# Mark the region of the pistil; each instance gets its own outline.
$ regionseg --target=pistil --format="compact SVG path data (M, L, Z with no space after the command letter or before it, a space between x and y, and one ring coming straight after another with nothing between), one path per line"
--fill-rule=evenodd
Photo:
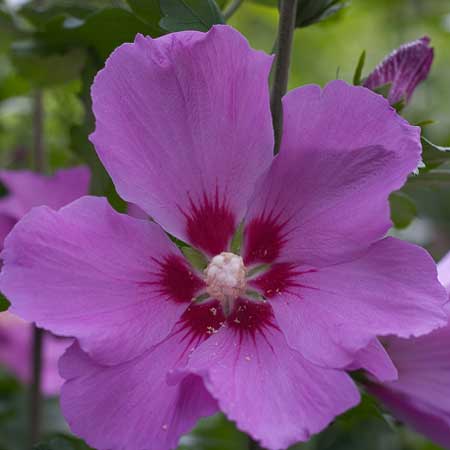
M214 256L205 270L205 280L207 287L207 291L210 296L220 301L224 314L228 315L232 312L235 300L240 296L245 293L246 285L246 278L247 272L241 256L228 252L223 252L218 255Z

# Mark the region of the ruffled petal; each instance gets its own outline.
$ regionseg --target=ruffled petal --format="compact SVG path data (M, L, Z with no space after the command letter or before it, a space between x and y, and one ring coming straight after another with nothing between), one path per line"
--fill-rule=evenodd
M90 172L88 168L83 166L73 168L60 170L51 176L47 176L24 170L13 171L9 170L0 170L0 182L4 184L8 191L8 194L0 200L0 214L18 220L33 207L44 205L57 209L67 204L88 193L90 178Z
M62 411L73 432L84 439L90 445L101 450L167 450L175 448L181 435L191 429L200 417L212 414L217 411L217 404L204 387L201 378L194 375L189 375L175 385L167 385L166 374L180 359L185 348L179 345L176 337L165 341L136 359L114 366L103 366L95 362L75 344L69 349L60 362L61 375L67 380L62 389L61 400Z
M344 367L353 362L356 353L367 346L377 336L393 334L404 337L423 335L447 323L447 319L443 307L447 300L447 294L437 279L436 267L431 257L420 247L392 238L387 238L373 245L362 257L349 262L323 268L304 268L291 265L274 265L270 271L251 282L271 303L275 316L289 343L311 361L330 367Z
M354 406L359 402L359 393L351 379L343 372L319 368L311 364L288 346L283 335L277 327L267 304L241 301L236 310L229 318L227 324L215 333L192 353L187 369L202 376L206 386L213 397L217 399L220 409L244 431L260 442L263 447L271 450L284 449L297 442L308 440L311 435L320 431L337 415Z
M118 191L123 198L140 206L169 232L211 255L219 253L225 249L244 214L248 200L253 191L255 181L272 159L273 135L269 104L268 79L272 58L261 52L252 50L245 39L229 26L215 26L207 33L192 31L174 33L155 39L138 35L134 44L121 45L109 58L104 69L97 75L92 90L93 108L96 119L96 129L91 138L102 161L112 177Z
M117 213L103 198L85 197L57 211L45 207L35 208L20 221L6 240L2 255L4 264L0 277L0 289L12 303L11 311L19 316L59 335L76 337L84 350L100 363L113 364L131 359L162 340L167 336L195 294L203 287L203 283L188 266L178 250L156 224Z
M284 261L324 266L355 258L367 249L370 244L383 237L391 225L388 198L391 192L400 188L417 165L421 155L420 128L411 126L392 109L384 98L360 87L352 87L341 81L333 81L323 91L317 86L306 86L289 92L284 99L284 128L280 153L267 173L258 181L246 221L244 254L247 263Z

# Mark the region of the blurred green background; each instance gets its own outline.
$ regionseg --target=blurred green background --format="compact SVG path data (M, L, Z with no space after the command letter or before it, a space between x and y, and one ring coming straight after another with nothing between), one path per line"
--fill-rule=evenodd
M89 100L89 86L96 71L101 68L108 53L121 42L131 40L137 30L150 33L159 27L141 6L155 4L155 0L127 2L120 0L57 0L40 2L41 8L36 11L28 3L0 0L0 167L5 168L27 168L32 164L34 92L40 88L44 93L44 131L49 173L57 168L87 162L94 171L93 193L107 196L119 210L125 206L117 197L107 176L101 167L87 138L93 126ZM418 87L404 114L412 124L431 118L435 123L426 127L425 135L439 145L450 145L450 0L352 0L347 8L325 21L296 31L289 88L309 83L325 84L332 79L339 78L351 82L358 59L363 49L368 53L363 74L367 75L387 54L403 43L428 35L435 50L435 60L429 79ZM438 448L397 424L367 399L360 407L341 418L324 433L310 443L297 447L306 450L403 450L429 450ZM392 231L397 235L426 246L437 260L450 249L450 181L443 183L410 183L405 190L417 203L417 217L407 229ZM230 22L248 38L253 47L270 52L274 44L278 18L277 9L263 4L276 4L276 0L245 0ZM182 449L238 450L248 448L247 438L235 430L233 426L219 417L202 423L198 431L182 439ZM19 450L23 443L17 442L18 430L25 419L15 400L23 394L20 387L6 375L0 377L0 450ZM47 431L48 442L40 450L86 449L82 443L64 437L67 431L58 420L52 419ZM52 418L55 401L48 404ZM137 5L134 16L128 6ZM101 12L105 8L110 8L107 14Z

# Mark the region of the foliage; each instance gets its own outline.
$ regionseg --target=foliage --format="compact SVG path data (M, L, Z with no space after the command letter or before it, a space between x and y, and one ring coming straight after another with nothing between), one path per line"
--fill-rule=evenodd
M161 8L163 15L160 25L166 30L172 32L192 29L202 31L207 31L213 24L224 23L224 19L217 4L212 0L167 0L161 3Z

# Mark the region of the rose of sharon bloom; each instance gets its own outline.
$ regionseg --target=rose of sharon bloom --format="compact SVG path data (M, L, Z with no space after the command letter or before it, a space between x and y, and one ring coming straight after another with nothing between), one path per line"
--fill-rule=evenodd
M284 97L284 132L280 154L274 158L268 80L272 57L250 48L244 37L228 26L215 26L207 33L185 31L154 39L137 35L135 42L116 48L91 88L97 128L90 138L122 197L143 209L155 222L117 214L102 198L86 197L56 211L49 208L33 209L14 230L4 250L5 267L1 275L0 286L10 298L13 312L58 333L79 339L61 359L63 412L73 431L99 450L163 450L175 447L181 434L191 429L199 418L220 410L268 449L281 449L321 431L334 417L359 402L358 390L343 369L378 335L418 336L444 324L446 293L438 281L434 262L422 248L391 238L383 238L390 225L388 195L400 188L420 158L419 130L397 115L385 99L367 89L335 80L324 89L312 84L292 91ZM209 262L203 271L191 267L163 230L201 250ZM391 362L382 347L372 350L371 368L380 379L396 378ZM242 223L243 239L239 252L231 241Z
M366 79L363 85L372 90L390 84L388 99L392 105L402 101L408 102L412 95L418 84L426 79L430 71L434 56L433 48L429 47L430 40L427 36L403 45L386 57Z
M0 180L7 190L7 195L0 199L0 248L3 248L3 241L17 221L33 207L45 204L54 208L58 208L88 193L88 188L90 175L88 169L83 167L73 168L74 169L61 170L49 177L26 171L0 171ZM8 312L2 312L0 316L0 364L5 366L12 371L24 382L29 382L31 378L30 356L31 346L31 334L32 328L30 324ZM73 340L62 339L46 334L45 336L42 387L44 392L49 395L58 393L63 381L58 374L57 361Z
M450 449L450 325L424 336L410 339L390 337L385 340L387 350L398 370L399 377L397 381L388 382L382 385L374 384L369 387L370 391L377 396L391 409L396 416L427 436L440 445ZM439 278L450 294L450 253L438 265Z

